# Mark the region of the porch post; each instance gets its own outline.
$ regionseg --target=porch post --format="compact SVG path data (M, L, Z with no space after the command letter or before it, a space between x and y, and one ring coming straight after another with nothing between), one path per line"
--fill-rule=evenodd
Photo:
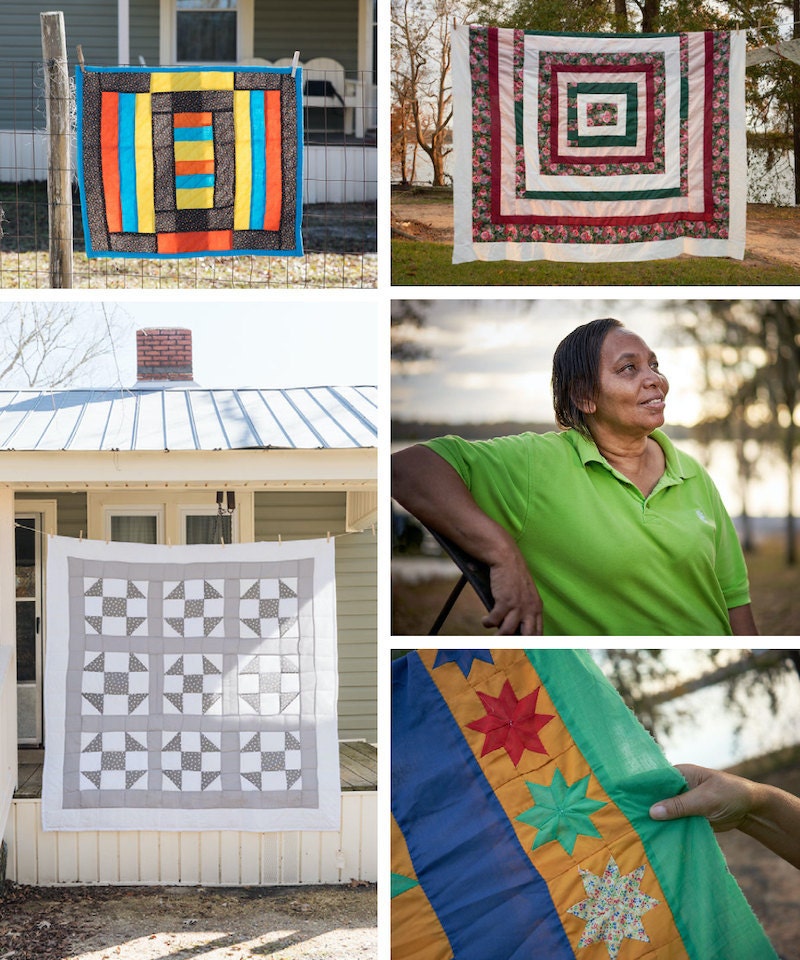
M117 0L118 34L118 65L122 66L130 64L130 49L129 26L130 22L129 13L129 0Z
M0 486L0 648L11 648L11 657L8 667L9 675L3 680L0 668L0 739L0 754L4 755L2 764L5 769L0 770L0 807L2 803L8 770L12 785L16 787L18 780L17 757L16 646L15 558L14 501L13 490ZM0 808L0 820L4 815L4 810ZM1 657L0 664L6 659Z

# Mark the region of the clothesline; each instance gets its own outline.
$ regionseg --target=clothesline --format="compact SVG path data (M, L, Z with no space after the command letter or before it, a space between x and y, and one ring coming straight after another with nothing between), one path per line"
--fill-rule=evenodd
M30 531L40 535L45 535L49 538L57 535L52 531L46 531L15 521L13 527ZM345 537L353 536L362 531L355 531L333 534L329 531L326 532L325 538L327 542ZM264 542L277 543L279 546L285 541L279 533L276 539L259 541ZM369 526L374 538L376 535L376 528L374 523ZM83 533L81 529L79 537L72 539L78 539L81 543L85 538L88 542L88 537L84 538ZM174 546L168 538L164 545L169 547ZM297 539L323 539L319 536L317 537L305 537ZM221 541L221 546L228 546L228 543ZM95 542L102 542L103 538L95 539ZM199 544L202 546L215 545L213 544ZM112 542L108 539L105 539L105 543ZM290 539L285 542L291 542Z

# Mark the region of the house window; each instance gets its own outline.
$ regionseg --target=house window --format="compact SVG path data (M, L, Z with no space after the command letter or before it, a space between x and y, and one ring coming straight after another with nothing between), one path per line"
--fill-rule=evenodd
M232 516L228 514L220 515L216 513L203 514L193 513L185 513L184 518L184 540L187 545L220 543L221 538L224 543L228 544L232 542L233 529Z
M121 506L114 508L110 508L105 511L104 525L105 539L117 542L122 542L148 544L154 544L162 542L162 534L164 527L164 519L163 510L156 507L134 507L126 508Z
M237 0L176 0L176 47L177 63L192 62L231 63L237 61Z

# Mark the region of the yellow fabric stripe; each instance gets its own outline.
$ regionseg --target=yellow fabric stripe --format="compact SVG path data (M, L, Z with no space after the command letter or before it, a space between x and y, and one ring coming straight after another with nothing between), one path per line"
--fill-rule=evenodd
M199 90L233 90L234 71L195 71L177 72L152 72L151 77L151 93Z
M174 155L176 161L205 160L214 160L214 142L210 140L208 141L174 141Z
M142 233L155 233L154 185L154 170L152 132L152 115L150 94L137 94L135 101L135 151L136 185L138 216L138 230Z
M184 188L176 189L176 205L177 209L191 209L212 208L214 204L214 187L207 187L205 188Z
M233 96L234 101L235 167L236 172L234 206L234 230L249 230L252 181L250 103L250 91L234 91Z
M558 715L534 668L522 650L492 650L494 665L475 659L467 680L456 663L447 663L433 670L436 651L420 651L420 655L447 702L486 777L507 814L520 843L547 884L567 936L575 951L587 924L566 911L587 897L578 867L602 875L612 855L624 875L646 863L640 889L660 902L641 917L650 942L625 939L626 959L639 960L662 958L687 960L688 956L657 878L635 831L620 809L609 800ZM607 804L590 817L602 838L579 835L571 856L556 839L532 850L537 829L514 818L534 806L526 781L550 786L557 768L570 786L590 774L587 797ZM521 699L540 687L535 712L554 716L538 733L547 755L525 749L516 768L504 748L481 757L485 735L466 726L487 714L476 690L498 698L506 679L510 681L516 697Z
M391 948L392 960L451 960L453 953L448 940L421 886L416 886L391 899ZM416 875L401 831L392 815L391 822L391 872L416 879Z

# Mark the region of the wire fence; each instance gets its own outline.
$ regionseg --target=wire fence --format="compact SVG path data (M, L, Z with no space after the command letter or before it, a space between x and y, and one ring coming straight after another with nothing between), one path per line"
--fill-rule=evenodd
M72 286L76 288L152 289L157 288L352 288L377 286L377 155L373 105L369 98L371 74L355 75L355 88L364 92L355 106L304 106L303 257L235 256L166 260L115 258L86 258L77 181L73 176L72 200L74 260ZM48 140L43 63L0 58L0 288L46 288L51 286L48 215ZM72 170L75 170L75 125L73 108Z

